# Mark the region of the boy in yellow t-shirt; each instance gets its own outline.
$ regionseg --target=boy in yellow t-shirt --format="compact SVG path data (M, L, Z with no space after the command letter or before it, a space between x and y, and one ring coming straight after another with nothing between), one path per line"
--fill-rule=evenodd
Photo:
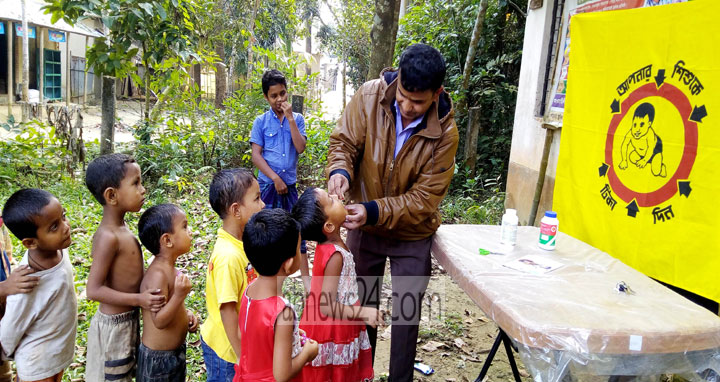
M206 282L206 301L208 316L201 328L203 355L207 372L207 382L231 382L234 375L234 366L240 353L240 342L237 335L238 325L238 316L242 294L247 286L256 276L247 258L241 241L244 228L251 216L263 209L264 204L260 196L259 184L250 171L239 168L222 170L213 177L209 192L210 205L222 220L222 227L218 231L218 237L209 261Z

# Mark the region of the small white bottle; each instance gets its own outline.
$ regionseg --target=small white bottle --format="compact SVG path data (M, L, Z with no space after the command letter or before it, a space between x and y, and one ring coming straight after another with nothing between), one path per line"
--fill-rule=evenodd
M558 232L559 222L557 218L557 213L553 211L546 211L544 217L541 219L539 240L538 245L541 249L548 250L554 250L556 245L556 237Z
M506 213L502 216L501 227L501 244L510 246L514 246L516 244L518 223L518 218L517 213L515 209L506 209Z

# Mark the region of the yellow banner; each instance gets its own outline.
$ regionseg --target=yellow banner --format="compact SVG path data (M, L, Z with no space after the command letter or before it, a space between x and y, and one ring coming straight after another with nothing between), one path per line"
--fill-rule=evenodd
M649 276L720 302L720 140L720 45L720 0L697 0L692 2L648 8L577 15L571 19L570 30L572 43L566 104L554 195L554 206L560 220L560 230L603 250Z

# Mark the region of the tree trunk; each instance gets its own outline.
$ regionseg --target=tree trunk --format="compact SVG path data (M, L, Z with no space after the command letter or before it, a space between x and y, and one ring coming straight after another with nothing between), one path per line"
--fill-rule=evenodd
M247 52L247 65L246 88L250 89L252 85L250 81L253 68L252 69L253 52L252 50L254 38L254 34L255 20L259 6L259 0L255 0L251 18L248 26L249 32Z
M464 96L458 106L458 110L461 114L466 107L467 102L469 82L473 66L474 59L477 52L476 48L480 39L482 32L484 19L485 17L488 5L488 0L482 0L479 8L475 22L471 39L469 46L463 71L462 85L461 88Z
M24 103L22 110L22 122L24 123L28 122L29 116L29 105L27 105L28 100L29 82L29 33L26 15L26 0L21 0L22 16L22 27L23 31L22 44L22 55L23 59L22 66L22 100ZM12 34L12 31L5 32ZM11 71L11 68L7 69Z
M375 13L371 35L371 53L369 69L367 75L368 80L376 78L385 67L392 65L393 51L396 37L393 32L393 28L397 29L397 18L399 14L400 0L375 0Z
M343 112L346 106L346 88L347 84L346 67L347 58L345 56L343 59L342 84L342 108Z
M150 119L150 97L151 93L150 86L150 73L149 66L148 62L145 62L145 121L149 123Z
M477 150L477 143L480 127L481 108L479 107L471 107L469 110L468 126L466 131L465 148L464 157L465 155L465 163L469 168L473 177L476 172Z
M227 93L227 73L225 61L226 59L225 53L224 44L225 43L221 42L216 46L216 52L220 58L219 62L214 65L216 65L215 82L216 89L215 90L215 107L219 109L224 107L223 102Z
M397 32L399 27L400 10L403 7L402 0L397 0L396 4L394 12L395 12L391 32L392 39L390 49L390 59L387 66L392 66L396 43ZM378 74L379 76L379 71Z
M198 87L195 90L197 95L196 98L196 102L198 105L201 101L202 87L202 64L193 64L192 75L194 86Z
M306 37L306 42L305 40L306 46L306 51L308 54L312 54L312 20L313 19L309 18L306 22L306 26L308 31L308 35ZM312 74L312 69L311 64L309 61L306 65L306 75L309 75L308 76Z
M169 95L176 87L175 85L171 85L166 87L160 95L158 95L158 99L156 103L153 107L150 112L150 116L151 120L153 120L159 117L163 107Z
M102 104L101 109L102 113L101 120L100 155L113 153L114 135L115 107L115 78L107 76L103 76L102 97Z

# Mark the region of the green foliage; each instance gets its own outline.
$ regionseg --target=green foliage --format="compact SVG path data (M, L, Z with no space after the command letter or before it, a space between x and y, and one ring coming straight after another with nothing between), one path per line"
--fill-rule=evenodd
M504 210L505 193L500 190L500 176L493 178L483 178L482 172L474 177L468 168L457 165L455 171L450 188L450 192L442 202L440 206L444 224L479 224L494 225L499 224Z
M459 100L464 97L468 106L480 106L482 111L481 123L482 132L478 140L477 161L480 172L491 178L505 175L507 171L520 67L520 61L524 30L525 16L520 13L505 0L490 0L478 49L474 62L467 94L461 93L462 73L480 0L461 0L450 2L442 0L428 0L412 6L400 23L396 46L396 60L408 45L418 42L430 44L440 50L446 59L448 71L445 85L457 105ZM463 160L465 131L467 124L467 110L459 110L456 119L461 138L458 153L459 162ZM526 8L527 0L516 2L520 9Z
M317 35L320 41L323 50L337 57L339 61L345 60L347 64L347 75L350 83L357 89L365 80L370 64L370 34L374 12L374 2L367 0L349 0L341 2L340 9L333 11L335 26L322 25Z
M36 180L46 176L60 177L64 172L73 173L69 169L70 153L62 138L56 134L55 128L37 120L24 124L15 124L12 119L2 126L13 136L0 141L0 179L8 183L19 175L24 174L34 176Z
M88 65L93 68L96 74L122 78L134 70L133 59L139 50L132 45L139 42L143 49L143 61L147 63L157 63L168 57L179 56L185 61L195 50L194 15L196 8L193 0L45 0L47 4L44 8L46 13L52 14L52 20L62 19L72 25L80 20L90 18L100 20L108 32L107 37L95 38L94 45L87 50Z
M327 156L329 144L329 137L334 126L334 122L323 119L322 116L311 115L305 118L307 139L305 151L300 155L298 165L298 182L304 186L309 187L326 187L325 167L327 162Z
M199 89L193 88L183 91L180 85L171 86L174 91L168 94L167 111L161 121L140 124L134 133L137 140L136 157L143 171L146 183L152 185L156 192L174 191L181 194L187 187L199 186L197 179L218 169L239 166L252 169L250 134L254 119L269 108L263 96L260 79L265 70L272 66L286 74L290 94L305 95L307 148L300 158L298 175L301 181L316 185L324 182L324 164L326 160L328 137L332 127L332 122L323 120L322 115L312 111L318 108L317 101L307 96L309 87L315 75L295 76L298 66L304 62L294 54L287 54L282 50L270 50L254 46L255 53L268 59L268 68L261 59L255 66L249 83L241 83L240 89L225 100L223 109L216 109L210 102L198 101ZM175 70L169 81L186 81L186 77L176 74L183 71Z

